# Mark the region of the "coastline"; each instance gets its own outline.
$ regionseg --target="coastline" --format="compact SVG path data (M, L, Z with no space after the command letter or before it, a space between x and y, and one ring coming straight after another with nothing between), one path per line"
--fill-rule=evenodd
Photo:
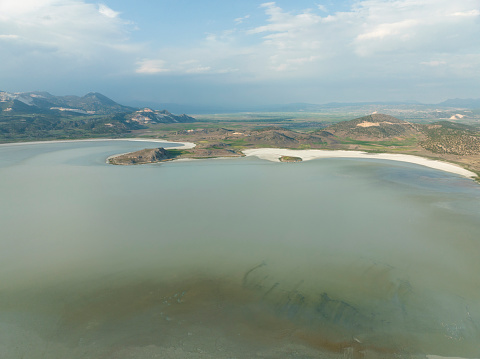
M404 154L378 153L370 153L359 151L335 150L296 150L276 148L262 148L258 149L249 149L241 151L247 156L253 156L274 162L280 162L279 158L282 156L300 157L304 161L323 158L352 158L377 159L404 162L415 164L459 175L474 180L477 176L477 174L464 168L452 163L436 160L429 159L424 157Z
M90 142L113 141L119 141L142 142L149 142L168 143L179 144L179 146L169 147L171 149L189 149L194 148L197 144L190 142L186 142L172 141L160 139L155 139L133 138L114 138L116 139L108 138L97 138L93 139L88 139L66 140L37 141L25 142L20 142L6 143L0 144L0 146L11 146L20 145L37 144L60 143L83 142Z
M455 174L474 180L478 177L477 174L458 165L443 161L431 159L419 156L404 154L380 153L369 153L361 151L339 150L323 150L317 149L299 150L276 148L255 148L240 151L246 156L254 156L266 160L274 162L281 162L279 157L284 156L298 157L305 161L324 158L348 158L377 159L402 162L410 163L419 165L438 170ZM128 138L96 138L94 139L60 140L23 142L6 143L0 144L0 147L7 146L12 146L57 143L86 142L117 141L163 143L178 144L177 146L169 147L167 149L191 149L197 146L192 142L171 141L162 139ZM106 160L106 164L112 158L126 154L122 153L109 156ZM190 159L174 159L174 161L191 160Z

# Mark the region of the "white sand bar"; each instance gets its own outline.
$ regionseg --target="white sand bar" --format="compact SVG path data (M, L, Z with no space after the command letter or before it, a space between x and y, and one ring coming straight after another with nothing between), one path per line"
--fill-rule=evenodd
M474 178L478 175L457 165L446 162L430 159L412 155L383 153L369 153L360 151L332 150L297 150L274 148L262 148L260 149L249 149L242 151L246 156L255 156L261 159L278 162L280 157L285 156L300 157L304 161L321 158L353 158L376 159L406 162L420 165L435 169L460 175L469 178Z
M196 147L195 143L185 142L176 142L159 139L134 138L120 138L116 139L106 138L97 138L95 139L66 140L39 141L25 142L19 142L0 144L0 146L11 146L20 145L39 144L58 143L81 142L118 141L148 142L170 143L174 144L178 144L178 146L172 147L167 147L170 149L190 149Z

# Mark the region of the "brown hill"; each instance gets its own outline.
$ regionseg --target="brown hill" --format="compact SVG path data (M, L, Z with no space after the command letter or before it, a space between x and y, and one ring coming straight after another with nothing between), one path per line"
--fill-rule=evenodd
M480 133L473 127L466 125L446 121L443 121L423 126L423 131L427 137L419 144L424 148L429 151L440 154L451 154L463 156L468 155L480 155Z
M419 132L418 126L403 120L398 119L392 116L381 114L374 114L348 121L344 121L331 126L326 129L329 132L340 138L353 138L359 140L369 140L388 139L418 134Z
M315 134L300 133L279 127L270 127L272 126L253 130L231 130L222 128L216 129L205 129L185 130L176 132L173 139L183 141L197 142L197 148L221 147L226 145L231 146L250 147L265 146L288 148L298 148L304 146L308 146L313 148L325 145L325 139L327 136L321 133Z
M156 148L152 149L145 149L130 153L124 154L110 158L109 161L111 164L122 165L129 165L138 164L153 163L163 161L169 159L170 157L167 151L163 148Z

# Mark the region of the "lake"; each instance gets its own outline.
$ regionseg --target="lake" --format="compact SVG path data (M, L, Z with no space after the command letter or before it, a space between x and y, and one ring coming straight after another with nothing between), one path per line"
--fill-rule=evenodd
M407 163L359 159L324 159L295 163L274 163L252 158L195 160L133 166L115 166L104 163L108 156L160 145L156 143L120 141L93 141L0 146L0 356L7 358L299 358L422 358L449 357L480 358L480 185L459 176Z

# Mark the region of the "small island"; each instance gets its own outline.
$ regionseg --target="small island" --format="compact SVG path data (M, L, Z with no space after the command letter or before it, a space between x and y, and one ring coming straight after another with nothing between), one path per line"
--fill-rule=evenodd
M278 159L282 162L301 162L302 160L302 158L293 156L282 156Z

